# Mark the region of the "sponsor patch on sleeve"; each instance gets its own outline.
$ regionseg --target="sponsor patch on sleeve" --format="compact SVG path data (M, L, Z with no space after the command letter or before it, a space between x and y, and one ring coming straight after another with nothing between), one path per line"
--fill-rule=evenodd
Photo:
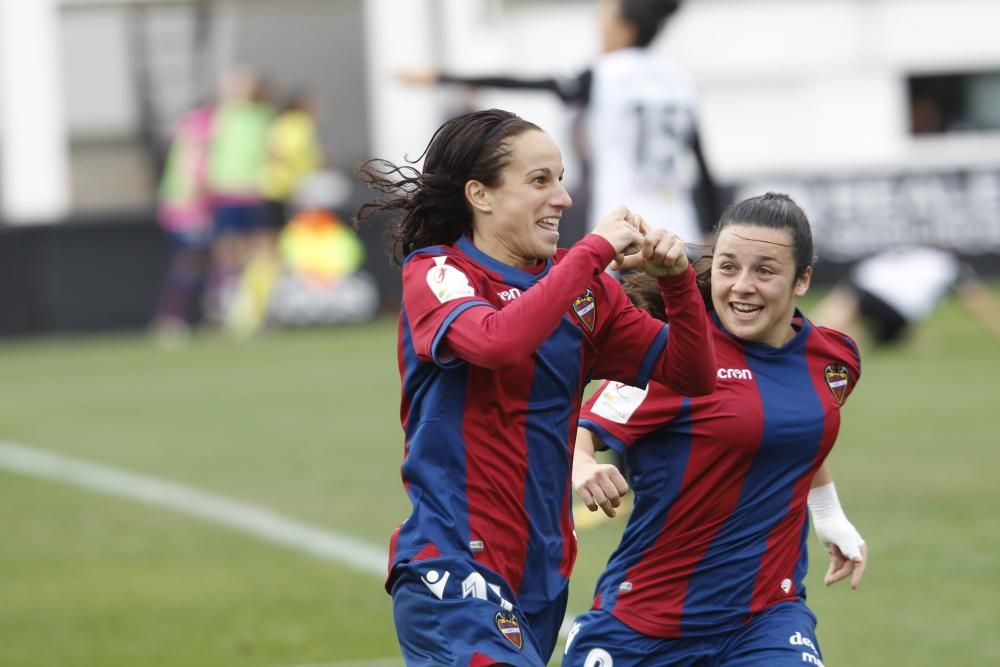
M598 398L593 407L594 413L612 422L626 424L634 412L643 402L648 392L648 388L642 389L634 387L618 382L612 382L607 385Z
M434 257L435 265L429 269L426 275L427 284L441 304L459 298L474 296L475 292L466 275L457 268L446 263L447 257Z

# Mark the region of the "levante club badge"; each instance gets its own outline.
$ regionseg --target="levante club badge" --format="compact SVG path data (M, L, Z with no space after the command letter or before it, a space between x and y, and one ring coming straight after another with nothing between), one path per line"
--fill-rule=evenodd
M842 363L834 363L826 366L824 371L825 379L832 394L838 405L842 405L846 395L849 380L848 369L846 365Z
M519 650L523 648L523 637L517 619L511 614L500 610L495 617L495 622L498 629L504 637Z
M584 294L575 299L572 306L575 313L591 333L594 331L596 320L596 301L594 295L589 288Z

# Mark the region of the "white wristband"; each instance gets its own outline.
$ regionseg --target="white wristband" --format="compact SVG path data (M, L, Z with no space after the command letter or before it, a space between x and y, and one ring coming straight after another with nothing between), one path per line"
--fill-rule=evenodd
M814 521L845 515L844 514L834 483L832 481L824 485L812 488L809 492L807 502L809 509Z
M847 518L840 504L834 484L830 483L811 489L808 496L807 502L813 521L813 525L817 535L828 551L836 544L845 557L858 561L862 558L860 546L865 542L856 529Z

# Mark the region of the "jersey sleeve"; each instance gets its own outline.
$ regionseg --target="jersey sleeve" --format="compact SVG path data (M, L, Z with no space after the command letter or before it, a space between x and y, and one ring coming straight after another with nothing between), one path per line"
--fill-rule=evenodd
M473 281L465 268L453 257L443 253L419 253L410 257L403 266L402 273L403 310L415 352L419 360L426 363L431 362L443 367L459 365L462 361L440 347L449 327L460 314L473 307L494 307L475 290Z
M512 303L500 309L482 310L478 309L458 317L448 331L443 349L475 365L493 369L501 369L514 366L533 354L559 324L582 286L591 283L615 256L614 248L605 238L589 233L585 238L573 246L546 275Z
M594 377L617 380L642 388L651 378L662 383L681 394L691 396L705 395L714 390L716 375L716 360L708 315L696 287L693 270L689 270L673 278L659 279L661 293L671 324L667 325L634 306L617 284L608 288L615 301L615 319L602 343L600 359L594 370Z
M818 328L824 337L837 352L837 356L846 363L848 370L847 386L844 401L851 395L861 376L861 360L859 348L854 340L848 335L836 330L820 326Z
M580 415L579 426L595 433L606 446L621 453L645 436L666 426L677 414L684 398L659 383L650 382L644 389L612 381L605 381L585 403Z

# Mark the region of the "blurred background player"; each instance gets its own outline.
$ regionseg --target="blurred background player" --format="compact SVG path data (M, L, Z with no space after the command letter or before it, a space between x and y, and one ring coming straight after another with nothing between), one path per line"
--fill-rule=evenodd
M158 339L165 345L183 344L189 336L207 264L213 233L213 215L212 196L208 181L208 161L215 109L213 105L205 104L192 109L179 118L174 129L158 193L157 220L170 238L172 250L167 271L153 317L153 329Z
M593 610L578 617L568 639L564 666L705 665L792 667L808 662L822 664L813 615L805 603L807 505L818 535L831 554L827 585L850 575L852 588L861 583L868 549L842 510L825 460L837 439L841 407L859 380L860 360L855 343L841 333L812 325L796 307L811 282L813 254L811 231L804 212L786 195L770 193L730 206L720 220L710 269L702 277L719 367L715 392L695 399L651 381L645 390L609 382L583 406L573 466L573 487L588 507L611 515L628 486L616 467L595 461L594 450L609 446L626 455L632 475L636 504L620 543L598 581ZM655 285L636 275L625 277L626 290L633 301L659 318L665 318Z
M978 279L974 270L948 250L924 246L904 246L885 250L860 261L852 269L848 277L829 292L816 308L816 321L859 338L871 340L876 345L893 344L904 340L915 325L928 318L949 293L954 293L961 305L995 338L1000 342L1000 303L987 286Z
M643 385L653 377L687 393L704 394L715 385L715 359L705 314L681 240L661 228L644 233L642 220L620 205L569 251L558 248L560 216L573 203L562 184L562 156L552 139L532 123L506 111L491 109L454 118L438 128L425 150L422 171L376 159L363 165L360 176L386 196L360 208L358 223L378 212L399 214L392 225L393 254L402 265L403 296L398 345L405 452L401 473L413 511L392 536L388 582L400 647L408 664L545 665L554 648L568 601L568 581L577 552L571 513L570 473L572 440L585 382L588 376L612 377ZM655 276L672 319L668 332L662 323L634 307L604 268L627 253L636 266Z
M264 137L264 152L257 177L257 181L263 201L259 210L260 218L251 235L249 254L244 267L226 320L228 329L240 338L246 338L259 331L264 323L270 298L281 271L282 263L279 248L279 237L290 217L290 204L305 180L315 173L323 165L323 151L318 134L314 98L306 91L297 91L290 96L283 109L271 120Z
M212 251L212 264L206 289L205 315L210 322L221 325L226 324L242 270L251 255L255 236L262 223L264 198L261 191L259 179L266 152L266 137L273 115L262 81L257 73L245 68L230 72L223 83L223 95L217 111L209 162L209 178L215 201L215 238Z
M444 72L409 72L401 75L402 80L416 84L438 83L551 91L572 107L583 110L584 116L577 147L584 167L583 192L574 195L578 209L584 201L587 229L592 229L600 217L619 203L641 212L650 226L667 228L689 244L702 242L701 218L714 224L719 212L715 187L702 152L696 120L696 92L692 76L676 62L648 48L667 20L680 6L679 0L600 0L599 27L602 53L593 65L574 78L521 78L509 76L466 77Z

